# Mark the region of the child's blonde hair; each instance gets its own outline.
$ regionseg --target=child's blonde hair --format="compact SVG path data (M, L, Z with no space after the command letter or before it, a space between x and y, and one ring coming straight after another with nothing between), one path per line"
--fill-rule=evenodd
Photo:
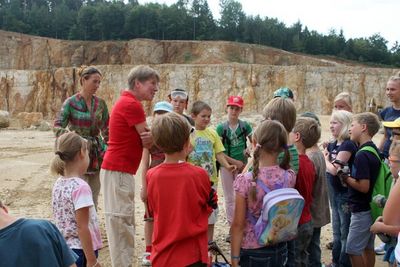
M389 155L395 155L396 157L400 157L400 140L393 140L389 150Z
M340 100L344 101L348 107L352 108L352 102L350 94L347 92L342 92L337 95L336 96L334 99L334 103Z
M56 139L55 146L55 156L51 163L51 172L54 174L64 175L65 168L65 164L74 160L76 156L83 149L81 148L88 149L86 140L77 134L73 132L69 132L63 134Z
M307 117L299 117L296 121L295 125L292 131L292 132L300 134L300 138L301 142L304 146L306 149L311 147L315 145L317 143L321 136L321 128L318 124L318 123L315 119Z
M355 121L359 123L360 124L365 124L367 129L368 134L372 137L379 131L380 127L380 122L378 117L376 114L369 112L363 112L365 113L361 113L353 115L353 121Z
M332 112L331 119L332 120L339 121L337 122L341 123L342 127L336 139L340 142L349 139L349 131L351 124L353 114L352 113L345 110L336 110Z
M279 153L284 151L284 156L282 162L280 163L280 167L286 170L290 168L290 155L287 144L287 134L286 130L280 122L271 120L265 120L258 126L253 134L253 138L257 143L256 147L253 154L253 179L254 183L257 180L259 172L259 160L261 151L268 153ZM256 189L254 185L250 193L252 199L256 201Z
M155 145L161 149L164 153L169 154L182 151L186 142L188 142L191 130L191 127L183 116L173 113L168 113L156 117L153 122L152 126L151 131Z
M202 110L206 110L205 109L212 112L212 108L206 103L202 101L195 101L192 106L191 110L191 114L195 115L196 117Z
M296 109L293 101L287 98L282 97L278 97L272 99L265 107L263 111L263 116L265 119L276 120L280 122L286 129L287 133L291 132L295 124L296 120Z

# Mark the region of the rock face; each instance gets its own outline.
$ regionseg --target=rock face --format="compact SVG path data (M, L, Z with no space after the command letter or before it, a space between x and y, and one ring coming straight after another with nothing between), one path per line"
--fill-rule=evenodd
M3 110L0 110L0 128L5 128L9 127L10 123L10 117L8 112Z
M20 112L22 113L18 113L17 116L16 116L19 121L21 128L29 128L33 126L33 127L37 127L41 125L43 121L43 114L40 112L30 112L32 113L24 112Z
M242 95L245 101L245 112L259 112L271 98L272 92L282 86L291 87L295 94L295 103L299 111L313 111L320 114L330 114L335 95L345 90L351 94L355 112L366 111L371 97L379 105L386 106L385 86L389 77L399 71L395 69L370 68L300 55L262 46L220 42L134 40L122 42L93 42L56 40L0 31L0 109L5 110L15 115L21 112L41 112L45 119L53 119L59 110L64 100L79 90L76 66L94 64L101 70L104 77L97 95L105 99L110 109L119 96L121 90L126 87L126 78L130 69L138 64L149 64L161 74L160 86L154 101L165 100L170 90L177 87L188 89L190 96L190 101L203 100L209 103L213 109L213 114L219 116L224 114L226 100L229 95ZM145 107L150 115L151 103L146 103Z

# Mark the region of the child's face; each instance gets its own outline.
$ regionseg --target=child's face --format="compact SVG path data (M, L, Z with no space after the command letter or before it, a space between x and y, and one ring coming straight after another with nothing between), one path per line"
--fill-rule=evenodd
M366 126L361 125L358 121L354 120L353 120L350 127L349 131L350 137L352 141L357 142L359 141L361 136L363 132L363 128Z
M400 157L394 153L392 154L390 154L388 159L391 173L392 173L393 177L397 179L399 175L400 167Z
M176 97L172 99L171 98L171 103L173 107L174 112L178 113L179 114L183 114L183 111L186 109L187 105L187 99L183 99L180 97Z
M235 106L229 105L231 106L227 106L227 110L228 118L231 119L238 119L241 112L242 112L242 108L238 107L239 106Z
M400 140L400 128L393 128L392 131L391 137L391 141Z
M392 102L396 102L400 101L400 81L388 81L386 88L386 94L390 101Z
M331 119L330 122L330 129L331 133L334 138L338 138L339 135L342 128L342 123L334 119Z
M194 119L196 129L201 130L207 129L206 128L210 122L211 115L211 111L207 109L203 109L200 113L196 115L192 115L193 121Z
M349 107L347 103L344 100L340 99L335 102L334 103L334 109L337 110L345 110L351 112L352 112L351 107Z

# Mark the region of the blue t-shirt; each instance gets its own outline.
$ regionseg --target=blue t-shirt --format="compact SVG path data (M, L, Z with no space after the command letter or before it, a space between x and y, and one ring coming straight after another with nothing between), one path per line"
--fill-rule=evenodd
M67 245L63 237L55 225L45 220L23 219L19 219L7 227L0 229L0 256L1 266L26 266L35 267L48 266L61 267L70 266L75 263L77 257Z
M400 110L397 110L392 107L387 107L381 111L380 116L383 121L393 121L400 117ZM386 137L382 153L385 158L388 158L389 154L389 150L391 143L391 139L390 141L392 129L390 128L386 128L385 126Z
M372 153L368 151L363 151L359 150L356 154L352 170L351 177L358 180L365 179L370 179L369 191L367 193L363 193L349 186L349 200L350 208L352 212L359 212L366 211L370 210L370 203L372 199L372 193L375 182L379 173L381 163L376 156ZM360 149L366 146L371 146L378 152L379 150L372 141L368 141L360 147Z
M356 144L352 141L348 139L343 141L339 146L336 141L332 142L328 144L327 149L329 153L329 156L330 162L334 161L339 153L339 152L343 151L351 153L351 156L347 163L351 171L352 168L356 152L357 152L357 148ZM327 177L328 181L332 186L336 194L337 193L347 193L348 189L347 187L342 186L342 185L339 178L327 172Z

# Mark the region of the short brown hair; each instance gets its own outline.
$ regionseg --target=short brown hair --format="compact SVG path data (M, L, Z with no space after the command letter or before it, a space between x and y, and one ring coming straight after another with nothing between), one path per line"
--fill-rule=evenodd
M168 113L156 117L153 122L152 126L151 131L155 145L161 149L164 153L169 154L182 151L186 143L189 139L191 128L186 119L182 116L178 114L174 113Z
M263 111L263 117L266 119L276 120L282 123L288 133L292 131L296 121L296 109L293 101L287 98L278 97L272 99L265 107Z
M197 101L193 103L191 110L191 114L195 115L196 116L203 110L205 109L211 111L212 111L212 108L206 103L202 101Z
M128 75L128 86L130 90L134 89L135 83L135 81L143 82L152 79L156 79L158 83L160 81L160 77L158 72L152 68L148 66L143 65L139 65L131 69Z
M316 120L308 117L299 117L296 121L295 125L292 131L292 132L301 134L300 135L300 139L305 148L309 148L316 144L320 138L321 136L321 129Z
M359 123L360 124L365 124L369 135L372 137L379 131L380 127L380 122L378 117L376 114L369 112L363 112L365 113L361 113L353 115L353 121L355 121Z

